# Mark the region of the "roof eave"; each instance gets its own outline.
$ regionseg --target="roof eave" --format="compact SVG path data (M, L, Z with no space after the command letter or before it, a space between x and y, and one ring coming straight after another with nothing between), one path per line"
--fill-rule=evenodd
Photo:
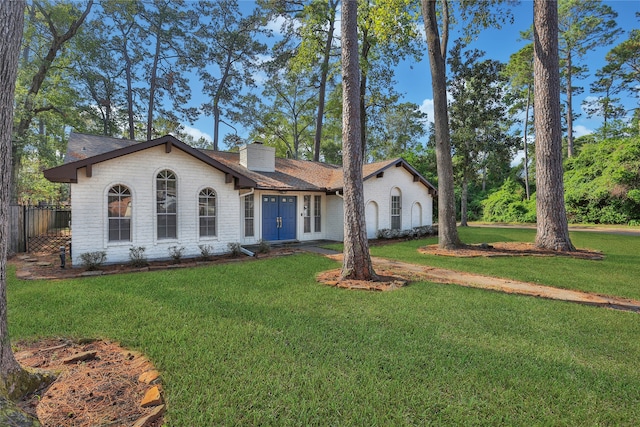
M167 153L171 151L172 147L176 147L186 153L235 178L235 186L244 188L249 187L255 187L257 183L253 180L241 174L218 161L206 155L200 151L182 142L176 138L170 135L165 136L152 140L135 144L105 153L68 163L43 171L44 177L53 182L73 183L77 183L77 170L84 167L121 157L132 153L165 144Z

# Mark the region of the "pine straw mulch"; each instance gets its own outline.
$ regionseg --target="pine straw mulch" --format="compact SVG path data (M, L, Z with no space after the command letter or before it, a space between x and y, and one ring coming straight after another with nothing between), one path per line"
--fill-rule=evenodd
M140 374L153 370L152 364L140 353L124 349L115 343L101 340L89 342L76 342L65 339L47 339L35 342L20 342L16 344L14 352L20 365L57 372L57 378L51 385L24 398L19 404L22 409L39 419L44 427L60 427L131 426L142 417L151 413L155 408L142 408L140 404L146 392L151 386L138 380ZM64 360L77 354L96 351L94 359L64 364ZM162 425L162 416L145 426L154 427Z
M496 242L491 244L465 245L461 248L453 250L444 249L440 249L437 244L423 247L418 249L421 254L459 257L493 257L516 256L563 256L581 259L594 260L603 260L604 256L602 252L588 249L577 249L574 251L558 251L536 247L533 243L521 242Z
M391 270L376 268L376 272L378 280L374 281L343 279L341 277L341 269L335 269L319 273L315 278L319 283L340 288L360 290L381 291L390 291L395 290L407 285L409 280L396 274Z

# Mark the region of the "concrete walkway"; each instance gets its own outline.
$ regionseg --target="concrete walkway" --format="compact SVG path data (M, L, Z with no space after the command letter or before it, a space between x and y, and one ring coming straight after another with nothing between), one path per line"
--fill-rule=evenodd
M389 270L400 276L408 277L413 281L417 279L439 283L450 284L529 296L584 304L640 313L640 301L618 297L607 296L572 290L563 289L531 283L450 270L408 263L377 257L371 257L375 268L381 268ZM342 263L342 253L324 254L330 258Z

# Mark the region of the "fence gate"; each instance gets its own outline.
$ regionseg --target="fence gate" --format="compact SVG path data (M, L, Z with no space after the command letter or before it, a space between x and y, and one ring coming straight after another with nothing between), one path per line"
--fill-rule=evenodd
M60 246L68 246L71 236L71 209L68 207L54 206L24 206L24 233L27 252L55 252L59 251Z

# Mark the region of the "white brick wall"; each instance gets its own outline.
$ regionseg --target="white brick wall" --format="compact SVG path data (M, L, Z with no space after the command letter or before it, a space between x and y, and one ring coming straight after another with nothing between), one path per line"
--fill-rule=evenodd
M224 174L178 149L165 153L163 145L105 162L93 165L91 178L87 178L83 170L78 172L78 184L71 185L72 215L72 235L73 265L82 265L79 256L84 252L107 251L107 263L125 263L129 261L129 248L133 246L145 246L147 259L165 259L170 257L168 248L172 246L185 247L184 257L200 255L199 244L210 244L216 253L227 252L227 242L240 242L240 199L232 183L225 183ZM164 168L174 172L177 178L178 228L177 239L157 239L155 215L155 176ZM126 185L132 191L132 242L109 242L107 230L107 191L115 184ZM205 187L212 187L217 193L217 237L200 239L198 227L198 192Z
M262 237L262 195L279 193L255 191L254 221L255 233L253 237L244 237L244 200L234 188L232 183L226 183L224 174L176 148L166 154L163 146L159 146L93 165L91 178L87 178L83 169L78 172L78 184L71 185L72 216L72 253L74 266L81 266L80 254L104 250L107 254L107 263L128 263L131 246L143 246L148 259L170 259L169 247L173 246L184 247L183 257L200 256L199 244L211 245L215 253L228 252L228 242L255 243ZM382 178L371 178L364 182L365 205L373 200L378 206L377 229L390 228L390 199L392 188L397 187L401 190L402 229L432 224L432 199L424 185L413 181L413 176L403 168L392 167L386 170ZM344 231L343 199L339 196L320 193L290 192L286 195L297 197L296 231L298 240L314 240L319 239L342 240ZM163 169L171 170L177 177L178 235L176 239L157 239L155 206L156 176ZM132 229L130 242L108 242L107 191L116 184L126 185L132 192ZM217 237L199 238L198 194L205 187L214 188L217 198ZM313 205L315 195L322 196L322 232L313 232L314 222L311 216L312 233L304 233L303 195L311 195ZM371 219L367 218L370 238L376 234Z
M402 167L391 167L385 170L382 178L372 177L364 182L364 192L365 206L372 201L377 203L378 219L377 224L378 230L391 228L391 193L394 187L399 188L401 195L401 229L408 229L421 225L432 225L432 216L433 200L426 187L421 182L413 182L413 176ZM374 220L366 217L370 238L374 227L370 222ZM421 211L421 214L416 217L412 218L412 207L414 212ZM420 204L421 209L416 209L416 203Z

